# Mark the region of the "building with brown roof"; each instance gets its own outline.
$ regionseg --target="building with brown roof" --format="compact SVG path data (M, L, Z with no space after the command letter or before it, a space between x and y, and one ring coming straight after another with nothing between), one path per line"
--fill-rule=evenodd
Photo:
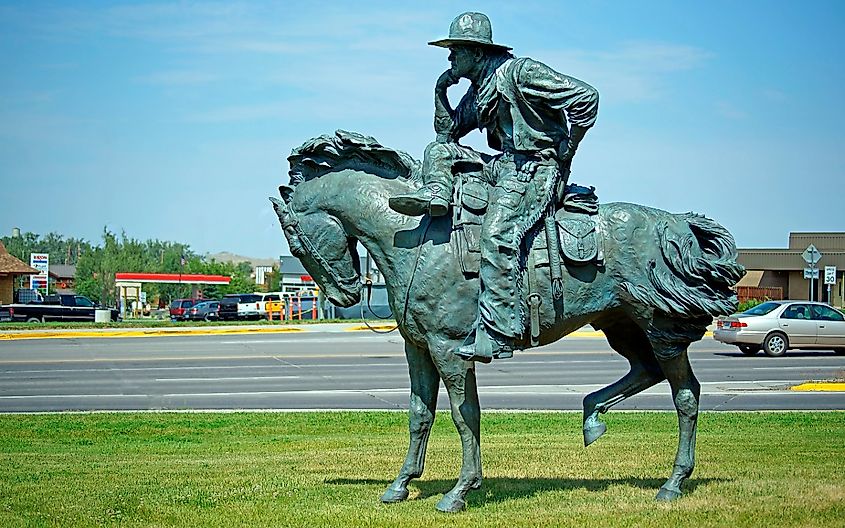
M14 296L14 289L15 279L22 275L36 275L40 273L37 269L31 267L12 255L8 253L2 241L0 241L0 304L8 304L13 302Z
M766 249L738 249L738 261L749 271L736 287L741 298L744 292L759 291L761 295L745 295L758 298L764 295L773 298L778 298L776 292L780 291L780 298L802 300L816 299L840 307L845 305L845 232L794 232L789 234L788 248ZM810 267L801 256L810 245L816 246L821 256L816 266L820 276L812 282L804 277L804 269ZM827 287L824 283L824 273L826 265L836 267L835 284L831 285L829 297Z

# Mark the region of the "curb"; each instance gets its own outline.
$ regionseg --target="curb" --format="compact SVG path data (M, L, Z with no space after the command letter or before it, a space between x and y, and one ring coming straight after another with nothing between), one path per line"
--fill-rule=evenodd
M110 328L95 329L20 330L0 332L0 341L47 339L90 338L125 338L211 335L300 333L319 332L325 333L346 332L370 332L387 333L396 328L395 323L387 324L381 323L368 325L356 323L316 323L307 325L263 326L199 327L175 328L136 328L123 330ZM567 337L584 338L604 338L603 332L585 327L567 335ZM712 337L712 332L708 331L704 337Z
M845 392L845 382L807 382L788 388L792 391L807 392Z

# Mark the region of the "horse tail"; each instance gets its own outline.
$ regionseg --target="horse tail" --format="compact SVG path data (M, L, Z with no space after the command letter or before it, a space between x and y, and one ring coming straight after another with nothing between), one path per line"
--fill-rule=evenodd
M737 253L734 239L726 229L712 220L692 212L662 220L657 224L656 231L663 263L653 260L649 261L648 272L650 287L626 282L624 286L633 297L646 304L665 313L684 317L715 316L734 313L738 304L736 293L731 288L745 275L745 268L736 261Z

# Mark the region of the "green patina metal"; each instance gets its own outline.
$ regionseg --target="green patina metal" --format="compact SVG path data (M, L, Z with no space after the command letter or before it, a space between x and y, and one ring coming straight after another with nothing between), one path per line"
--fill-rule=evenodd
M506 47L494 42L488 18L480 13L463 13L451 25L449 37L430 44L450 48L451 68L442 74L435 86L435 141L427 147L422 163L361 134L341 131L309 140L290 154L290 184L280 187L281 199L271 199L292 250L334 304L350 307L362 298L357 243L365 245L386 280L389 301L404 340L411 379L409 451L399 474L381 498L385 503L405 500L409 481L421 475L440 382L444 382L463 448L463 462L458 481L436 506L446 512L463 510L467 492L481 486L480 417L474 362L511 357L515 351L553 342L589 323L604 332L612 348L630 361L630 372L611 385L588 395L584 401L584 439L587 446L606 431L598 416L612 406L660 382L668 379L679 416L680 440L673 472L656 496L661 500L675 499L693 469L696 423L700 388L686 356L689 344L701 338L714 316L732 313L737 303L731 288L743 276L732 235L712 220L693 213L675 214L634 204L619 203L599 204L593 189L567 184L573 155L597 115L598 95L593 87L530 59L513 58ZM459 144L459 139L474 128L486 129L490 146L502 154L491 157ZM450 107L444 92L462 77L470 79L472 85L456 109Z

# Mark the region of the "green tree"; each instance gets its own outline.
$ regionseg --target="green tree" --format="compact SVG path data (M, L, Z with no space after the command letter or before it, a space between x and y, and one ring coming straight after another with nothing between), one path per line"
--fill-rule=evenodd
M90 243L82 239L72 238L65 239L62 235L52 232L42 237L35 233L27 232L18 237L2 237L3 242L10 254L29 264L31 253L49 253L51 264L68 264L73 265L77 264L80 254L91 247Z
M25 233L18 237L6 237L2 239L10 253L28 263L30 252L50 253L51 263L65 262L76 265L76 291L107 305L116 304L115 273L122 272L172 273L221 275L231 277L231 284L223 286L202 285L200 291L205 298L219 298L228 293L242 293L256 291L256 286L251 278L252 266L247 261L238 264L209 261L193 252L188 245L176 242L153 240L141 241L130 237L123 231L119 236L104 227L101 245L94 245L81 239L71 238L66 239L57 233L50 233L43 237L33 233ZM167 303L177 298L190 297L193 288L188 284L151 284L143 286L150 300L158 298Z

